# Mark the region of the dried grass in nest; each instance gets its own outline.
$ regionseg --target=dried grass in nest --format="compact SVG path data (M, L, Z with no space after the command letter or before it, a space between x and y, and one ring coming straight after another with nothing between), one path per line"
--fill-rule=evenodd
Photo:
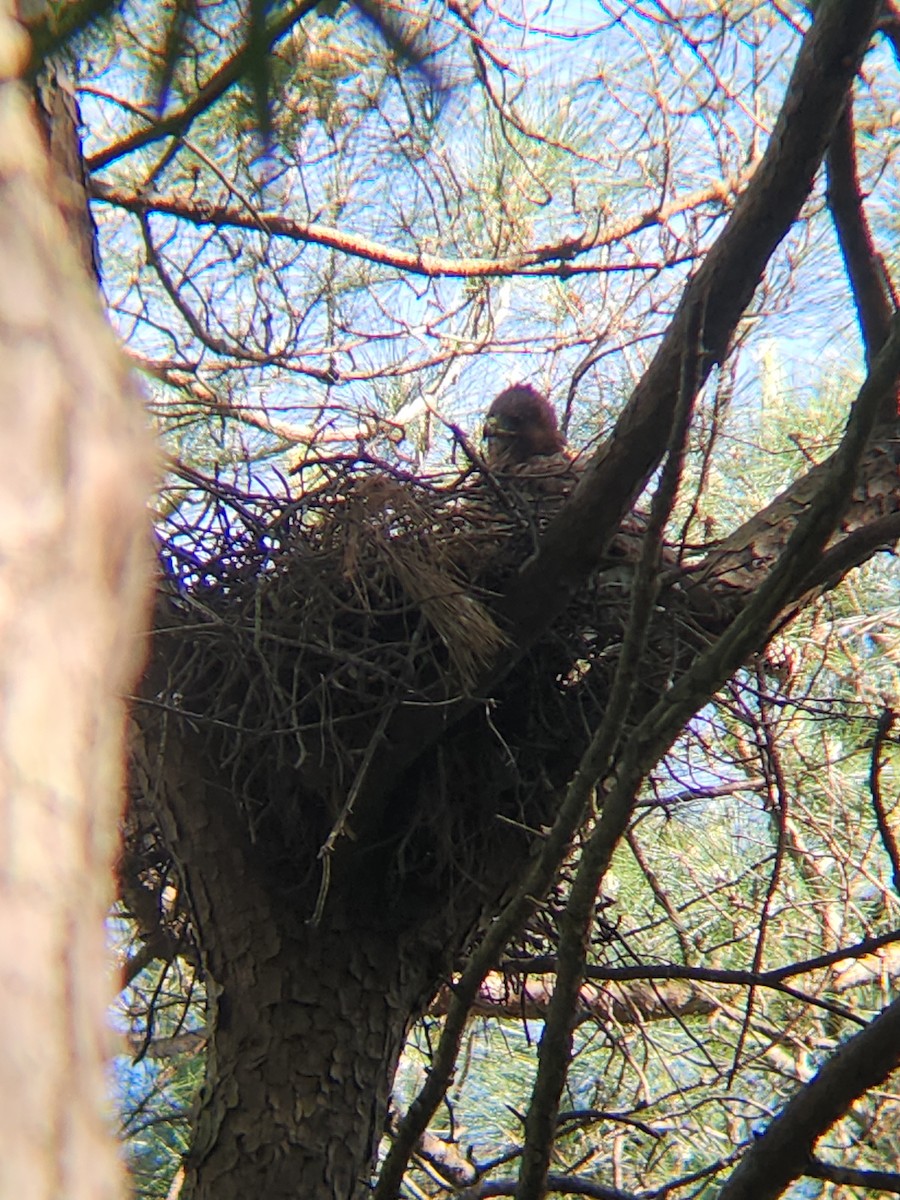
M424 493L384 473L357 478L342 502L339 517L323 530L342 550L344 577L352 581L359 597L365 602L373 556L391 572L409 600L417 605L447 651L451 672L466 693L507 641L482 599L476 595L466 577L466 568L478 567L472 534L490 532L484 528L464 530L465 521L472 525L474 509L460 517L459 501L447 507L434 504L434 493Z

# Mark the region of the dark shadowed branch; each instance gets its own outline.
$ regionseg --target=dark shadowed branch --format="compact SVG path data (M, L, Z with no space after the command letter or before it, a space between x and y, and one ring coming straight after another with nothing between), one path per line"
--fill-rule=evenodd
M813 1159L803 1172L804 1176L856 1188L895 1194L900 1194L900 1174L893 1172L850 1168L824 1162L818 1159Z
M706 305L705 354L700 366L700 383L721 359L773 253L790 228L812 187L853 78L869 42L879 5L873 0L850 7L830 0L819 6L814 23L799 52L783 106L762 161L700 269L692 279L653 360L617 422L612 437L601 446L569 504L550 527L534 560L526 565L504 599L504 609L516 631L518 644L527 645L560 608L620 523L662 457L668 439L679 376L679 361L690 311L698 301Z
M585 1197L589 1200L638 1200L633 1193L606 1186L594 1180L572 1175L552 1174L547 1181L549 1189L558 1194ZM516 1193L516 1180L512 1178L486 1181L460 1194L459 1200L487 1200L488 1197L511 1196Z
M891 709L886 707L879 718L872 749L869 779L870 792L877 825L884 850L890 862L894 887L900 894L900 849L888 818L881 787L882 758L887 740L895 723L896 715Z
M834 132L826 158L828 184L827 197L829 208L838 238L856 309L868 362L872 359L888 335L892 306L889 289L886 284L886 266L876 251L865 213L857 166L852 96L849 97Z
M568 1071L579 995L584 983L589 932L599 883L614 848L624 833L637 795L636 789L626 805L622 806L620 823L600 836L602 821L587 843L559 927L557 977L539 1047L538 1070L525 1123L525 1138L517 1197L521 1200L538 1200L543 1194L552 1154L560 1100ZM580 765L574 785L592 788L601 782L614 763L614 755L626 723L646 648L647 632L659 586L662 538L681 484L687 440L698 391L700 365L707 313L702 302L695 302L686 325L678 394L668 449L658 487L655 492L633 584L628 622L605 716Z
M846 1113L852 1103L869 1089L882 1084L900 1063L900 1003L899 999L887 1008L865 1029L848 1040L840 1049L794 1097L783 1111L751 1146L722 1189L719 1200L775 1200L792 1181L807 1172L814 1143Z

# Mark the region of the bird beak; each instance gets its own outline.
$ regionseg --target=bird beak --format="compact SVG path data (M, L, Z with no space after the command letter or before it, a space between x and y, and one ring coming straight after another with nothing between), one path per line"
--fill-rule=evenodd
M504 438L509 439L516 436L516 429L507 421L501 416L489 415L485 420L483 428L483 439L488 440L495 438Z

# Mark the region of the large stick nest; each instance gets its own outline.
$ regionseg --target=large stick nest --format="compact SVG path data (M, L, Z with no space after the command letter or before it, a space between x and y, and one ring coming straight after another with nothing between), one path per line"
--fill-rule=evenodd
M496 478L484 472L418 479L385 467L355 463L335 466L299 496L246 495L219 488L167 529L160 545L163 569L156 625L156 692L145 703L177 717L243 809L251 836L291 859L316 875L315 857L329 833L354 836L352 799L374 757L392 752L382 739L391 716L403 707L433 703L441 682L446 695L473 693L484 670L511 648L492 607L505 581L532 552L569 486L549 489L526 478ZM421 878L465 878L485 859L486 841L501 855L511 835L520 841L545 824L600 715L627 613L629 564L639 545L639 521L612 546L608 559L553 630L531 651L493 695L480 697L471 714L408 774L378 834L379 846L392 846L393 875ZM644 681L655 694L673 669L678 617L668 612L658 660Z

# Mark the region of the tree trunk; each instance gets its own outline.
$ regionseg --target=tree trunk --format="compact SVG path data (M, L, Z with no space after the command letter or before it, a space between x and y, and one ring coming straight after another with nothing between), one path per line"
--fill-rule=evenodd
M238 928L227 929L212 950L222 968L217 976L207 975L221 991L217 1001L204 1097L196 1130L196 1143L187 1178L189 1196L220 1199L255 1194L284 1200L347 1200L368 1195L375 1152L385 1125L390 1088L409 1020L422 985L414 958L407 963L398 944L348 922L304 934L260 911L245 915L239 927L251 937L242 953L225 949ZM257 931L266 943L265 961L260 965L259 945L251 940Z
M106 1118L107 1005L112 995L105 938L120 801L124 691L130 690L140 662L139 639L149 579L145 500L150 488L148 441L125 366L55 205L45 149L35 126L27 92L13 78L27 51L20 28L0 12L0 392L0 785L0 1025L5 1043L0 1065L5 1142L0 1167L0 1195L95 1200L122 1195L121 1166Z
M197 1200L264 1195L269 1199L347 1200L368 1195L374 1157L385 1125L391 1085L408 1026L426 1000L435 976L435 960L409 939L386 927L378 912L347 906L329 892L319 924L312 923L308 889L298 886L295 893L249 838L229 787L210 779L209 761L190 737L180 738L172 718L148 737L152 723L145 718L136 734L133 775L138 794L155 796L155 812L182 876L201 948L207 996L209 1042L206 1074L181 1196Z

